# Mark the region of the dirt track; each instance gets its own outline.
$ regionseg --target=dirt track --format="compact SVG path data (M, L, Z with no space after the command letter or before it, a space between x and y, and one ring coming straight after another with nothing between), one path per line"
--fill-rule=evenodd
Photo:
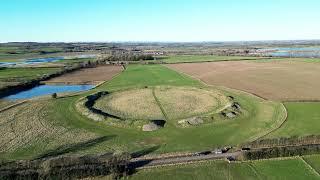
M181 157L174 157L158 159L138 160L132 160L131 162L131 166L132 166L139 169L155 167L160 166L177 164L188 163L193 162L210 160L217 159L221 159L229 157L235 157L239 156L242 152L238 151L236 152L230 153L216 154L212 153L214 154L201 155L197 156L192 155Z
M167 65L169 67L200 79L208 84L215 85L219 85L242 90L249 92L270 100L281 100L285 101L294 100L320 100L320 83L318 83L320 76L320 63L289 61L252 62L248 61L233 61L231 62L222 62L179 64Z
M83 69L70 73L45 81L45 83L57 83L76 84L97 84L103 81L107 81L111 79L115 75L122 71L122 67L120 66L98 66L100 67L92 68L87 68Z

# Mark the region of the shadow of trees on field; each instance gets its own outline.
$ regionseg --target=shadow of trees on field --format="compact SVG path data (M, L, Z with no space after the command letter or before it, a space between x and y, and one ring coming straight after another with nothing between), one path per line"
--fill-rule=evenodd
M74 144L69 144L60 146L57 148L53 150L50 150L42 154L35 158L36 159L40 159L53 157L58 156L69 153L73 153L79 151L87 149L103 142L107 141L116 137L116 135L112 135L108 136L104 136L93 139L87 141Z
M139 168L149 164L151 161L152 163L152 159L140 159L142 160L134 161L133 161L129 164L128 169L129 169L128 174L129 176L135 174L137 172L137 168ZM154 146L144 149L131 153L131 157L134 158L138 158L151 153L155 151L160 148L160 145L156 145L158 146Z
M116 137L116 135L112 135L108 136L104 136L93 139L83 142L73 144L69 144L60 146L55 149L50 150L40 155L33 160L44 160L48 158L51 158L63 155L69 153L74 153L79 151L88 149L89 148L104 142L112 139ZM143 159L143 158L136 161L132 161L128 163L126 167L127 169L127 174L128 176L132 175L136 173L138 168L148 165L149 163L153 161L153 159ZM156 146L148 147L132 153L130 154L131 158L138 158L149 154L152 153L157 150L162 146L158 145ZM108 153L105 155L109 155Z
M73 179L77 178L105 176L109 175L118 179L123 177L123 179L136 173L138 168L143 167L151 163L156 159L151 157L147 159L142 156L152 153L160 148L160 145L150 147L134 152L130 154L126 152L122 154L116 154L110 153L94 155L83 155L79 156L67 155L64 154L85 150L96 145L117 137L114 134L109 136L103 136L83 142L59 146L55 149L50 150L38 156L36 159L20 161L15 161L5 164L0 164L0 177L9 177L4 179L12 179L11 177L19 177L14 179ZM136 158L138 159L131 159Z

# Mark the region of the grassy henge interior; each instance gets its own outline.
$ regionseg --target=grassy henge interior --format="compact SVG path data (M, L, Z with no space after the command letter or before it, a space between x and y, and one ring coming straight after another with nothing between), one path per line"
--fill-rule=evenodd
M100 153L120 151L127 151L131 152L142 151L152 147L155 153L162 153L205 150L226 145L235 145L261 136L278 126L282 122L285 115L285 111L281 103L266 101L246 93L219 88L219 91L226 95L232 95L245 111L239 116L232 120L222 120L193 127L183 128L178 128L174 124L168 123L165 128L152 132L142 132L134 127L122 128L109 126L104 122L95 122L79 113L75 108L75 104L80 98L98 91L108 91L112 93L121 90L129 90L133 88L137 88L161 86L173 86L214 89L216 88L206 86L198 81L160 65L131 65L123 73L106 83L93 90L76 96L56 99L32 101L22 106L13 109L1 114L5 118L1 120L1 127L3 134L0 138L0 143L5 144L9 144L7 135L11 135L14 140L10 145L4 146L0 149L1 159L26 159L65 154L69 153L76 154ZM9 125L22 127L28 116L19 114L21 112L31 112L40 114L27 119L35 121L33 122L39 126L29 126L20 133L29 135L22 136L11 132ZM14 118L14 122L10 118ZM33 108L36 106L40 108Z
M142 89L135 89L124 91L116 92L98 99L95 104L96 108L101 110L126 119L133 119L140 120L138 119L159 120L176 120L209 113L219 112L225 107L230 104L229 99L222 93L217 91L188 87L160 86L150 88L146 87Z

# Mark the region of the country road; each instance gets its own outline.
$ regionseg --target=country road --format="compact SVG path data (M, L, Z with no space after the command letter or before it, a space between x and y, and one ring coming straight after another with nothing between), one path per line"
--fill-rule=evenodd
M169 157L161 159L157 158L158 159L135 159L131 160L130 165L132 167L137 169L150 168L158 166L168 165L184 163L188 163L192 162L208 160L217 159L221 159L229 157L235 157L241 154L242 152L240 151L236 151L238 152L228 153L216 154L212 153L205 155L191 155L179 157Z

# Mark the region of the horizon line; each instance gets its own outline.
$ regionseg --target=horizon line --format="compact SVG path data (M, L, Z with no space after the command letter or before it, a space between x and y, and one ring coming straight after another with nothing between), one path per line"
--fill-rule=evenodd
M0 42L0 44L13 43L221 43L240 42L272 42L279 41L277 42L286 41L320 41L320 39L281 39L283 40L277 39L273 39L275 40L230 40L216 41L212 40L206 41L142 41L144 40L138 41L129 41L131 40L125 41L8 41Z

